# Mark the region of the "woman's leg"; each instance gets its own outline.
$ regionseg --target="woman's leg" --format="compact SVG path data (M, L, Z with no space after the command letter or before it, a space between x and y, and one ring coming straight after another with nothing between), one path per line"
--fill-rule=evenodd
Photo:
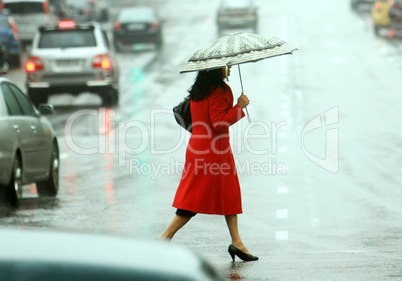
M232 240L232 244L247 254L249 254L249 252L248 250L243 243L240 236L238 228L238 220L237 215L226 215L225 217L229 230Z
M182 228L192 217L191 216L187 216L175 215L175 216L170 224L163 234L158 238L162 240L167 239L172 239L176 232Z

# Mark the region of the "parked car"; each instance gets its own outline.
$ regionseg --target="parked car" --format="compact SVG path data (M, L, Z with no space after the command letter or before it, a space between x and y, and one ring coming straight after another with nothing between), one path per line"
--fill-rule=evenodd
M38 27L45 24L53 22L56 20L55 16L51 14L49 8L49 4L47 0L2 0L2 8L9 10L15 21L18 27L19 37L23 44L30 44Z
M0 40L7 50L8 56L8 61L7 59L8 64L12 66L19 67L21 60L21 43L18 32L18 28L13 17L6 11L2 9L2 13L0 13Z
M134 44L141 43L150 43L154 44L159 48L161 47L163 42L162 29L162 22L155 10L148 7L133 7L120 10L114 22L113 36L115 49L119 51L125 48L130 47Z
M251 0L223 0L217 14L217 20L218 34L221 35L223 31L229 29L248 28L252 29L254 33L258 33L258 20L257 9Z
M391 38L398 37L402 37L402 0L390 0L386 1L376 1L372 8L372 17L374 25L374 31L377 36L382 36Z
M54 131L50 123L43 115L52 113L52 107L49 105L41 105L38 110L32 105L30 101L26 96L16 85L6 78L0 78L0 205L18 206L19 199L22 197L22 186L27 184L36 183L38 196L56 196L59 185L59 151L57 139Z
M77 95L82 92L90 92L98 94L102 99L104 106L112 106L118 104L118 86L119 74L117 65L110 48L107 36L98 23L87 23L77 24L72 21L62 21L55 25L49 25L40 27L36 35L32 44L31 50L26 62L25 67L27 75L26 85L28 90L28 94L35 105L46 102L49 96L58 93L69 93Z
M14 229L0 228L0 280L46 281L50 280L65 281L75 280L96 281L155 281L159 280L174 281L225 281L205 259L198 256L185 247L161 241L155 241L103 235L73 233L26 229Z

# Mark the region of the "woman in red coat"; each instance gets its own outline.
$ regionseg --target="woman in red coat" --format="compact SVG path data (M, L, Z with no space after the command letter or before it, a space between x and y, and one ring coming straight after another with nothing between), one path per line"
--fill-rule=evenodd
M178 230L182 227L197 213L224 215L232 238L232 242L228 250L233 260L235 255L244 260L257 260L258 258L250 254L240 238L237 221L237 214L242 213L240 186L238 179L234 160L229 141L229 127L245 116L243 110L249 103L248 97L242 94L238 99L237 104L233 107L233 95L231 89L224 81L230 74L230 68L225 68L199 72L194 84L190 90L192 122L192 134L186 152L186 160L181 180L174 199L173 205L177 210L176 215L166 231L161 235L160 239L171 239Z

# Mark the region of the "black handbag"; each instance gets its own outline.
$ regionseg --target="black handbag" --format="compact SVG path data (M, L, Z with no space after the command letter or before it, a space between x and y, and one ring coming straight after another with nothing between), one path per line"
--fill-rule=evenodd
M176 106L173 108L173 112L177 123L185 129L191 133L192 131L192 121L190 105L190 96L188 96Z

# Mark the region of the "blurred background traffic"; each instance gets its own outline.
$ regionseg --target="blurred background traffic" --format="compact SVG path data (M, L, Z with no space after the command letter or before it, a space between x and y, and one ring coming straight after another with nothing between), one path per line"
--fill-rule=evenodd
M155 37L152 41L156 43L159 49L162 45L163 39L162 27L164 19L168 19L170 15L163 15L162 19L157 11L163 1L152 0L154 1L94 0L33 0L29 1L4 0L0 1L0 30L1 50L4 62L1 67L3 74L10 69L23 67L26 59L25 55L39 26L48 24L52 24L62 20L72 20L76 22L99 22L103 24L103 28L109 31L108 35L113 42L114 49L118 51L130 44L147 42L143 36L126 36L126 32L138 31L147 29L156 31ZM367 22L367 26L376 36L391 39L402 37L402 1L398 0L350 0L350 11L361 17ZM250 32L258 33L259 29L258 18L258 1L236 0L232 1L222 1L215 14L217 35L222 35L225 30L234 31L240 28L249 28ZM134 6L142 6L142 10L135 12L130 10ZM145 21L149 26L142 26Z
M402 57L401 1L317 0L305 1L247 0L130 0L88 1L2 0L0 19L1 52L0 67L2 74L20 88L35 106L46 102L55 105L54 111L47 106L40 107L48 122L52 127L53 142L48 142L47 157L36 160L50 161L52 177L40 179L39 189L35 179L21 183L25 163L10 157L7 180L1 187L15 193L20 207L0 218L0 225L9 226L75 230L99 233L127 234L131 236L158 237L174 213L171 203L179 181L188 137L175 121L171 109L186 95L195 75L178 73L195 51L228 32L254 32L280 38L300 49L294 54L242 66L244 89L251 101L248 108L252 122L243 120L233 127L233 150L241 182L244 214L240 216L241 233L248 246L260 259L257 265L230 263L226 245L228 235L221 218L199 216L177 236L177 241L205 256L227 277L234 279L271 280L377 280L400 279L401 235L401 133L396 124L400 118ZM324 169L316 163L328 160L326 155L337 155L335 174ZM238 75L233 67L229 83L236 98L241 91ZM305 135L301 134L311 121L318 126ZM263 171L249 169L248 163L254 167L269 167ZM339 136L330 143L326 137L331 134ZM245 134L263 137L243 140ZM2 120L12 120L3 110Z

